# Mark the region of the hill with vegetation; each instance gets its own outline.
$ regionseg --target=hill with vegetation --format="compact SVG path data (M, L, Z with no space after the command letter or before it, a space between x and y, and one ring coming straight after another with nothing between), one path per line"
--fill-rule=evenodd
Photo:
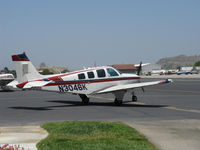
M194 66L195 63L199 61L200 61L200 55L191 56L183 55L178 55L180 56L169 57L163 58L158 61L157 64L161 65L161 68L164 69L176 69L180 67L185 67Z

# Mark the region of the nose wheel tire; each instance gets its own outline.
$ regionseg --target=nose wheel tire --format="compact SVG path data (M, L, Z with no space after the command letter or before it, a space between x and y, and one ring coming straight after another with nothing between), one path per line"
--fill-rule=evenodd
M135 102L137 102L137 96L133 95L132 97L132 101Z
M117 100L119 99L115 98L114 104L118 106L122 105L122 100Z

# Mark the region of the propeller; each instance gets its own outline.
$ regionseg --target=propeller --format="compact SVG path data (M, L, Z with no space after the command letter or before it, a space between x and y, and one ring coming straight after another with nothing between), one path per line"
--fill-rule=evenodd
M140 74L142 70L142 61L141 61L137 71L137 75L141 75Z
M139 76L142 70L142 61L141 61L137 71L137 75ZM145 91L143 87L142 86L141 88L144 93ZM140 81L139 80L139 82L140 82Z

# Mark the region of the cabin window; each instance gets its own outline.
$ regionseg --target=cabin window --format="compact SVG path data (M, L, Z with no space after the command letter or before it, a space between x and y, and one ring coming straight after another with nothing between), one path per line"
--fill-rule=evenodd
M94 78L95 77L93 72L87 72L88 78Z
M104 69L99 69L101 70L97 70L97 74L99 78L104 77L106 76L105 71Z
M117 72L112 68L107 68L107 71L110 76L119 76Z
M85 79L85 74L83 73L79 74L78 75L78 79Z

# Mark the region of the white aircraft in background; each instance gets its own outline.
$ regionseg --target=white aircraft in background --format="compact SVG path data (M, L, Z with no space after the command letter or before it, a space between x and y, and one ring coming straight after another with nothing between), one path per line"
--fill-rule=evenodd
M6 85L14 80L14 78L13 74L0 74L0 88L3 90L10 90L10 88L6 86Z
M88 104L90 95L108 93L114 93L115 97L114 103L117 105L121 105L123 100L124 95L127 91L132 93L132 101L137 101L137 97L135 96L133 92L135 88L142 88L148 86L163 84L173 82L169 79L159 81L147 82L140 82L140 77L138 76L141 69L141 64L138 70L138 74L127 74L121 73L117 70L109 66L105 66L86 69L72 72L68 73L52 75L43 75L39 74L28 58L25 53L17 55L13 55L12 58L16 65L17 80L18 82L17 87L23 89L35 89L49 91L53 91L63 93L70 93L79 95L82 100L83 104Z

